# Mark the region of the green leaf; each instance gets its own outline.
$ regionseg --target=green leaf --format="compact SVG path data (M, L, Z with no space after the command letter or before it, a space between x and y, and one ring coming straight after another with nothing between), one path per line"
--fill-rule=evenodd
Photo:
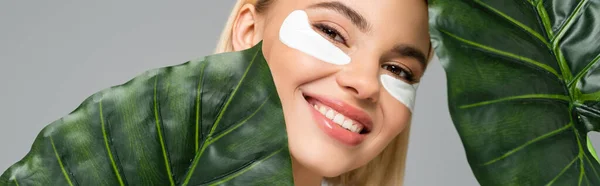
M463 143L471 168L481 185L600 185L600 165L595 158L596 154L588 149L587 132L600 130L600 1L587 0L430 0L430 24L433 43L447 76L449 106L453 121Z
M284 120L280 102L267 64L263 56L261 43L246 51L213 55L201 59L193 60L181 65L151 70L122 85L113 87L95 94L86 100L71 114L47 126L40 132L28 154L20 161L8 169L0 178L0 185L210 185L292 185L291 161L288 149Z

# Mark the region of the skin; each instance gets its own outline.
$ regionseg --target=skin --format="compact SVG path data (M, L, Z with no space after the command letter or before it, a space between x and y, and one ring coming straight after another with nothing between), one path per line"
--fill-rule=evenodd
M296 185L319 185L324 177L334 177L365 165L374 158L397 136L407 127L411 119L411 112L406 106L391 96L381 84L379 78L383 74L388 74L401 80L413 83L418 82L426 68L423 59L427 55L418 56L394 52L394 48L399 45L409 47L422 54L430 54L426 3L422 0L378 0L374 1L354 0L337 1L327 0L276 0L265 12L257 13L253 5L247 4L243 6L235 21L232 36L232 43L236 51L247 49L263 40L263 53L271 69L275 84L282 103L287 130L289 146L292 157L293 171ZM304 96L306 92L340 100L367 113L373 121L373 127L363 142L355 146L345 145L325 134L317 125L311 114L311 109ZM340 66L326 63L304 53L286 46L279 39L279 29L285 18L294 10L306 10L312 25L319 23L335 29L340 34L332 33L330 29L313 28L353 58L350 64ZM365 23L363 28L341 13L330 8L315 8L314 5L324 2L337 2L353 10L364 18Z

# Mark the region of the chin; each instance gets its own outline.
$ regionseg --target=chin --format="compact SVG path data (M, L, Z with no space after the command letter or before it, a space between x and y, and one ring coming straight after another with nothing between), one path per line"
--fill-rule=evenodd
M364 153L368 145L365 139L368 135L374 135L370 133L373 124L371 120L355 109L334 100L336 98L325 98L316 94L311 94L303 92L294 95L294 99L288 99L283 105L288 141L290 152L295 163L313 173L325 177L336 177L359 167L367 163L371 153ZM356 120L366 124L362 133L350 131L341 127L314 109L315 102L328 106L345 113Z
M290 147L290 152L296 163L300 163L299 164L307 169L311 172L320 176L327 177L336 177L345 173L351 170L347 167L350 167L349 162L344 162L345 158L334 158L330 155L325 152L321 151L313 150L304 150L301 148L296 148Z

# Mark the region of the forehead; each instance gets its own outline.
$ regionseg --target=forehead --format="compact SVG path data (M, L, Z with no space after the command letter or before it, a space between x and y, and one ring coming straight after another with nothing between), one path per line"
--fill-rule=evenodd
M426 1L424 0L375 0L371 1L357 0L342 0L341 2L347 5L363 15L369 22L372 28L371 35L378 36L385 36L387 40L391 40L403 42L415 43L424 40L429 41L428 26L428 15Z
M417 24L427 23L427 0L275 0L275 4L286 11L299 9L304 9L316 4L331 2L338 2L355 10L370 21L375 22L387 20L396 20L397 23L419 23Z

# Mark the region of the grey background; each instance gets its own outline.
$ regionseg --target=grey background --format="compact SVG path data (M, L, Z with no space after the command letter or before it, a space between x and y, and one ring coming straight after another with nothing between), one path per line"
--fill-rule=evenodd
M85 98L102 89L120 84L149 69L179 64L194 58L211 54L220 32L235 0L205 1L192 0L172 1L138 0L122 1L111 0L99 1L14 1L6 0L0 3L0 173L25 156L39 131L46 125L73 111ZM419 88L410 142L405 183L410 186L450 185L463 186L478 185L467 163L460 140L451 122L446 103L446 89L444 71L436 60L430 66ZM592 136L593 141L598 142L598 137Z

